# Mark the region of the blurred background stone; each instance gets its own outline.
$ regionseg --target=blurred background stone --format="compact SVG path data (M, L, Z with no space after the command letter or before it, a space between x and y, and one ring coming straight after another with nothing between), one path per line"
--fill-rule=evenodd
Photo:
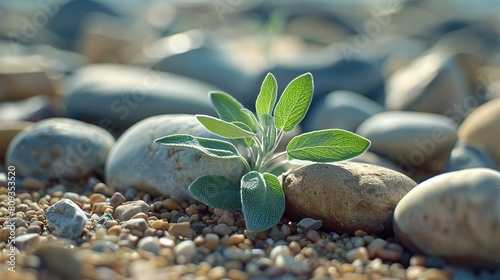
M154 115L183 113L194 114L215 114L208 99L208 92L217 88L213 86L188 78L177 75L160 72L155 68L146 69L138 67L107 64L97 64L83 67L68 80L65 89L65 102L69 117L96 124L116 134L122 132L132 125L141 120Z

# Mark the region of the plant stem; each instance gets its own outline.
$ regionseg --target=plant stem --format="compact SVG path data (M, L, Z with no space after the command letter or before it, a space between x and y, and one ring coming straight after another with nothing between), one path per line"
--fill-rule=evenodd
M274 161L279 158L283 156L284 155L286 155L286 151L283 152L279 153L278 153L272 157L268 160L266 162L262 167L264 169L274 164L273 161Z
M245 158L240 156L241 157L239 157L241 161L242 161L245 166L247 170L247 171L251 171L252 170L248 162Z
M270 154L271 154L275 151L279 144L282 138L284 131L280 130L278 130L278 134L277 135L276 140L273 147L269 153Z

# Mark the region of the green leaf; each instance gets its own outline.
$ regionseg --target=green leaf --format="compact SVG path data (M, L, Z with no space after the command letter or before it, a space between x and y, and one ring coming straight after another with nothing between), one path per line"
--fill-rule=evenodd
M242 108L241 111L243 114L247 115L250 121L256 129L254 132L258 132L262 131L262 128L259 122L253 113L249 110L245 108Z
M209 138L195 137L190 135L180 134L176 134L174 135L166 136L155 140L155 144L156 143L166 146L188 148L195 149L209 156L217 158L228 159L238 158L241 157L236 147L230 143L222 140L213 139Z
M255 171L251 171L241 178L241 194L242 208L247 229L252 232L267 230L275 225L280 221L285 209L285 200L283 191L279 179L275 176L269 173L265 173L263 174Z
M229 178L222 175L208 175L204 176L200 176L192 182L188 188L190 195L197 200L213 208L232 211L241 209L242 207L240 195L240 187Z
M289 158L293 159L306 160L317 162L332 162L345 160L353 158L362 154L368 149L371 144L369 140L354 133L340 129L328 129L301 134L293 138L289 143L286 150Z
M255 106L257 115L260 118L264 114L271 114L276 102L277 96L277 83L275 77L270 73L268 73L263 82L261 86L260 92L257 98Z
M291 131L296 125L300 123L305 116L312 100L313 90L313 79L311 73L306 73L292 80L285 89L281 97L276 106L274 113L276 129L286 131Z
M235 139L232 141L236 141L236 144L248 147L251 147L253 144L254 143L253 138L247 137L245 138L239 139ZM245 124L245 123L237 121L234 121L230 123L233 124L245 130L250 131L252 130Z
M213 133L226 138L231 139L250 137L254 136L253 133L241 128L236 125L230 123L210 116L202 115L196 115L196 117L201 124L208 130Z
M224 120L228 122L237 121L244 123L251 128L251 131L256 132L256 128L253 123L248 116L241 111L244 107L243 105L230 95L226 93L222 92L210 92L209 95L211 101L220 119Z

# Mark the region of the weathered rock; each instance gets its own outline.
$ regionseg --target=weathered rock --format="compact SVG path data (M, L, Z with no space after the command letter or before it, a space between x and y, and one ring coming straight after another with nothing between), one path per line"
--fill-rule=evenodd
M65 100L69 117L86 121L106 128L111 131L118 133L123 131L139 121L152 116L164 114L207 114L212 115L216 112L212 108L207 95L210 90L217 90L215 86L208 85L192 79L172 74L161 73L154 69L147 69L130 66L103 64L83 67L74 74L67 84Z
M75 239L81 236L83 232L84 227L88 219L84 211L77 206L72 200L68 199L63 199L50 206L45 212L45 216L47 220L47 227L51 232L54 235L71 239Z
M402 69L399 70L390 77L388 81L387 88L386 107L390 110L400 110L415 111L442 114L448 114L452 112L452 107L457 104L461 104L462 100L468 95L468 86L465 81L465 75L461 70L457 61L443 50L431 50L431 51Z
M38 95L56 96L55 88L52 82L44 71L43 61L43 57L36 55L22 56L16 55L14 56L0 56L0 83L2 86L0 89L0 101L8 101L24 99Z
M457 127L456 123L452 120L444 116L430 113L412 112L384 112L373 116L363 122L357 130L356 133L367 138L371 141L370 151L383 156L393 161L406 173L411 174L416 170L423 170L431 172L439 172L443 170L444 166L457 139L456 131Z
M257 81L255 76L235 61L225 52L217 48L203 45L203 41L206 40L205 36L198 31L188 32L161 39L145 49L146 57L152 56L149 53L159 50L163 50L164 54L155 54L158 56L163 56L154 63L159 70L187 77L213 85L230 94L240 101L241 103L249 108L254 104L259 85L263 80ZM192 49L188 49L180 53L175 50L169 50L167 46L175 44L179 40L191 42Z
M3 162L8 146L14 137L20 132L27 127L33 124L34 123L30 122L17 121L15 122L6 122L0 123L0 162Z
M306 131L335 128L348 130L354 132L361 123L368 118L385 110L382 106L366 97L350 91L339 90L330 93L323 99L318 99L311 105L311 109L303 128Z
M497 165L493 159L485 149L480 146L459 140L456 144L451 153L446 166L446 171L448 172L472 168L477 168L482 167L497 170L499 169Z
M356 230L360 229L370 234L385 236L392 234L392 217L395 206L404 195L417 184L406 176L395 171L374 165L351 162L334 164L314 164L302 167L289 174L284 180L283 186L286 202L286 213L295 219L308 217L321 220L325 229L341 233L353 234Z
M488 102L474 110L464 121L459 127L458 134L459 139L475 144L483 146L495 160L497 165L500 166L500 149L498 145L498 133L500 130L500 99L495 99Z
M160 244L158 238L159 237L148 236L143 238L138 242L137 248L140 249L151 252L151 253L158 254L158 252L160 248Z
M139 213L141 213L148 214L150 207L147 203L141 200L137 201L134 201L122 204L115 209L115 217L121 221L125 221L129 220L135 215Z
M185 264L190 262L194 259L196 252L196 244L191 240L186 240L179 243L175 246L174 251L176 255L176 262L179 264Z
M12 141L7 151L6 160L7 165L15 165L19 176L37 176L47 178L82 178L94 172L103 173L104 165L107 155L114 142L114 138L108 132L101 128L72 119L55 118L41 121L31 126L30 129L20 132Z
M124 190L131 187L151 192L181 197L187 200L191 199L187 190L191 182L201 175L218 174L226 175L236 182L240 179L245 167L238 159L232 160L222 160L206 156L201 153L191 149L167 147L154 143L155 139L165 136L178 133L189 134L201 137L216 137L210 133L191 115L163 115L149 118L133 126L122 135L110 153L106 165L106 177L108 186L117 190Z
M450 261L484 267L500 267L500 257L497 253L500 249L500 226L500 209L500 173L491 169L479 168L472 168L443 174L432 178L418 185L403 198L396 207L394 214L394 232L397 239L406 247L416 253L438 256Z

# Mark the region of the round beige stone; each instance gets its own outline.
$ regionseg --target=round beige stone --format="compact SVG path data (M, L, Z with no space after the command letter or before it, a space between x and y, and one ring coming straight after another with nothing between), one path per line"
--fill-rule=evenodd
M438 256L448 260L463 263L469 265L496 267L500 266L500 238L500 173L491 169L483 168L473 168L443 174L432 178L418 185L405 196L396 207L394 214L394 230L396 238L406 247L416 253Z
M459 128L458 133L458 137L468 142L484 146L500 167L500 148L498 144L499 140L500 122L500 99L494 99L482 105L474 110L464 121Z
M295 219L301 219L307 217L322 220L324 229L344 233L354 234L356 230L360 229L370 234L381 236L387 236L392 234L392 221L394 209L401 198L416 185L414 181L399 172L375 165L352 162L333 164L313 164L302 167L287 176L284 180L283 186L286 202L286 214Z

